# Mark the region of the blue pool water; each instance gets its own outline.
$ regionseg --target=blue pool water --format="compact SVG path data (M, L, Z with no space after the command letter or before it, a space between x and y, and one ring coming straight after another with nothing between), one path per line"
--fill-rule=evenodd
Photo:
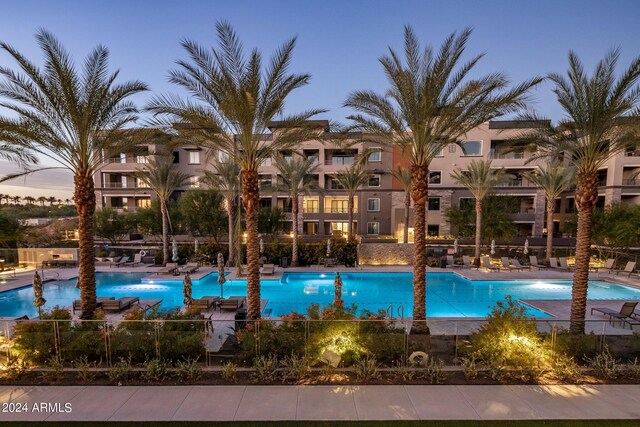
M427 273L427 316L432 317L485 317L496 302L510 295L514 300L529 299L567 300L571 298L571 282L561 280L471 281L450 273ZM413 295L412 286L412 273L357 273L341 273L343 281L343 299L347 305L356 304L359 310L378 311L392 305L397 316L397 306L403 306L405 316L411 316ZM280 280L261 280L261 297L268 300L267 309L271 309L271 316L277 316L295 311L305 313L308 306L313 303L327 305L333 301L335 273L285 273ZM141 299L162 299L162 308L167 309L182 306L182 280L142 280L146 273L97 273L97 296L137 296ZM0 316L38 315L32 304L33 292L30 287L0 293ZM44 298L48 301L44 309L50 309L56 305L70 306L73 300L79 298L79 290L75 288L75 280L49 282L44 284ZM590 281L588 295L589 299L640 299L640 289L598 281ZM198 298L206 295L219 296L220 292L216 273L212 273L193 283L193 297ZM246 280L228 280L223 287L223 296L246 295ZM530 307L529 312L534 317L550 317L545 313Z

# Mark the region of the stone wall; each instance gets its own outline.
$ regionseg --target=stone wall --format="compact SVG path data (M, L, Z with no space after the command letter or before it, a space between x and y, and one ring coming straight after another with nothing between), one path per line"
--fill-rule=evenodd
M387 243L362 243L358 245L358 259L360 265L407 265L413 263L414 251L414 244L405 244L393 242Z

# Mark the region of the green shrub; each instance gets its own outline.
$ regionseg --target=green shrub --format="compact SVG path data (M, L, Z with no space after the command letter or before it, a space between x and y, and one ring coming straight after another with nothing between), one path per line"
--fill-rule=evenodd
M131 362L131 358L129 357L125 359L121 357L118 362L111 365L108 372L108 377L110 382L120 384L125 381L131 377L133 373L133 366Z
M562 356L557 358L552 366L552 370L554 374L560 381L573 383L579 380L582 374L580 367L575 361L572 357L566 356Z
M59 344L63 345L70 339L71 323L71 314L69 311L56 306L49 312L45 312L41 314L42 322L37 319L17 323L14 330L14 349L26 360L31 363L40 364L46 363L53 357L59 357L57 346L56 348L55 329L57 326L61 336L65 340ZM53 322L53 320L60 320L60 322Z
M64 380L64 364L61 358L56 356L52 356L47 362L46 366L46 370L42 372L40 376L42 380L49 382L58 382Z
M199 377L202 373L202 366L198 363L198 359L193 359L188 357L183 360L177 362L175 375L180 381L184 381L193 380Z
M224 380L229 382L236 383L237 381L237 365L232 362L227 362L222 365L222 376Z
M166 362L160 359L154 358L156 359L151 359L145 362L143 365L144 370L142 374L142 378L147 381L152 382L159 382L163 380L166 375L168 366Z
M358 380L363 382L378 378L379 374L378 372L379 366L377 361L375 357L371 357L367 356L367 357L357 359L354 365L354 369Z
M429 357L420 363L417 371L420 376L428 381L432 384L439 384L443 383L446 379L446 374L443 369L444 367L444 363L441 359L436 360L435 358Z
M592 358L584 358L588 363L590 368L594 371L597 376L607 379L616 379L620 374L620 366L618 362L611 354L607 346L606 345L602 352L599 353Z
M90 383L96 378L97 374L95 370L99 366L98 362L88 360L90 359L85 355L76 360L72 361L72 365L77 371L77 375L79 380L83 383Z
M394 371L396 376L406 382L410 381L414 378L415 374L415 369L407 366L401 361L397 361L394 367Z
M282 379L284 383L288 380L292 380L298 382L305 378L308 374L310 370L306 359L295 354L296 353L292 353L288 356L287 356L281 360L282 374Z
M254 361L254 371L251 376L252 380L257 383L262 382L269 383L274 381L277 379L278 371L278 359L273 356L257 356Z
M463 374L466 379L473 379L477 377L478 373L478 366L477 364L476 355L472 354L470 356L461 358L461 364L463 368Z

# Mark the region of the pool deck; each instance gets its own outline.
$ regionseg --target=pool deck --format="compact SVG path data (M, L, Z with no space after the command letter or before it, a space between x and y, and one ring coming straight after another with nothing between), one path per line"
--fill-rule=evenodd
M640 419L640 385L482 385L460 386L449 385L423 386L418 385L290 386L277 385L263 386L224 386L36 386L32 387L8 386L0 387L0 403L26 404L27 412L1 413L0 421L31 421L219 421L352 420L495 420ZM34 411L41 403L58 404L62 411ZM65 404L70 405L65 413Z
M427 272L437 273L452 272L470 280L572 280L572 272L548 270L490 272L482 269L445 269L428 267ZM284 272L305 272L309 273L326 272L388 272L412 272L412 265L392 266L366 266L353 268L339 266L328 268L322 266L290 268L285 269L277 267L274 275L262 275L260 280L280 280ZM587 304L586 321L593 321L593 331L599 333L605 330L609 334L631 334L631 329L602 322L609 317L590 313L592 307L602 307L618 310L624 302L619 300L590 300ZM150 280L182 280L183 275L158 274L162 267L142 265L122 267L96 266L96 271L101 272L136 273L150 273L143 279ZM523 300L523 302L552 315L555 319L541 319L540 322L551 322L569 318L570 308L570 300ZM441 319L430 319L433 323L432 332L446 334L463 332L455 320L465 320L467 325L470 318L453 318ZM0 292L31 285L33 270L16 273L15 277L1 276L10 280L0 286ZM77 277L78 268L44 269L44 280L68 280ZM603 273L590 273L591 280L605 280L630 286L640 287L640 281L634 279ZM234 312L211 311L204 313L206 317L216 321L234 321ZM192 280L199 280L218 269L207 267L202 267L191 275ZM237 268L228 269L227 280L245 279L237 276ZM114 320L121 319L124 313L109 313L108 318ZM141 301L140 306L151 305L158 301ZM260 304L264 310L267 301L263 300ZM483 318L473 319L480 323Z

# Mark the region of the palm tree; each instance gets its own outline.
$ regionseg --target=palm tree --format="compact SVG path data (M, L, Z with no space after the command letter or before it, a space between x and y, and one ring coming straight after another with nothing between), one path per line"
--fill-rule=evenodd
M28 205L32 205L34 203L36 199L34 197L30 196L26 196L24 199L27 203Z
M575 177L574 170L556 162L550 162L542 169L538 169L534 172L524 174L526 179L533 183L544 191L546 200L547 226L546 258L548 262L552 254L553 234L553 219L556 198L560 197L562 193L571 189L575 183Z
M158 157L147 162L146 168L135 173L136 177L150 188L159 198L162 222L163 263L166 265L169 261L169 231L171 227L168 207L167 203L174 191L189 179L189 175L183 173L179 171L171 159L164 157Z
M170 81L186 89L195 101L185 101L173 96L156 97L150 102L149 110L156 114L157 124L167 127L179 122L181 126L176 126L190 141L224 153L240 166L242 185L242 201L246 216L248 317L257 320L260 316L259 242L257 216L259 203L259 188L258 169L263 161L282 150L289 149L302 141L323 137L323 123L308 120L324 110L309 110L296 115L283 116L284 103L291 92L309 83L310 74L289 74L288 70L295 44L295 38L288 41L278 49L267 67L263 71L262 56L255 48L247 58L241 43L232 27L224 21L216 24L220 48L206 49L191 41L183 41L182 45L188 53L191 61L179 60L178 64L181 69L170 73ZM271 128L275 129L271 141L265 141L264 134ZM281 120L276 123L271 122L276 116Z
M473 195L475 199L476 224L475 231L475 265L479 267L480 263L481 235L482 213L482 205L484 198L492 192L494 188L506 179L506 175L503 169L491 169L491 160L481 161L483 160L474 160L470 162L467 170L455 169L451 175L456 182L469 190Z
M454 33L447 37L436 54L430 46L422 50L416 36L410 27L405 27L405 62L393 48L380 60L391 87L381 95L372 91L358 91L351 94L344 105L360 112L349 117L355 123L354 130L367 132L372 139L398 145L410 158L410 167L413 180L411 193L414 203L414 291L413 314L415 332L429 332L426 323L426 288L425 214L428 197L429 167L432 159L450 144L460 144L459 140L470 130L493 118L525 108L527 90L540 82L541 78L535 78L508 90L508 78L501 73L494 73L475 79L466 79L483 55L476 56L467 62L460 64L471 30L466 28L459 34Z
M47 198L48 203L49 201L50 206L51 206L55 203L57 199L55 197L51 196Z
M398 164L395 168L388 170L391 174L402 186L404 190L405 194L405 208L404 231L403 243L408 243L409 222L411 199L411 190L412 178L410 170Z
M13 196L12 199L15 205L16 205L20 204L21 200L21 196Z
M240 169L234 161L227 157L223 160L212 162L213 171L205 170L202 182L205 183L219 191L225 199L228 218L228 225L229 265L233 266L236 261L237 254L236 247L237 241L235 231L235 220L239 197L241 189Z
M64 200L65 204L69 205L71 204L71 200L68 198L67 198Z
M640 130L640 89L638 82L640 75L640 57L636 57L617 79L615 73L620 52L617 48L609 52L596 66L592 76L587 75L581 61L574 52L569 52L569 69L566 76L554 72L547 77L554 85L554 92L566 116L556 126L550 125L535 129L520 138L520 145L533 144L538 151L531 160L542 158L553 161L563 159L575 169L577 178L575 203L578 213L575 264L573 280L570 333L584 334L591 240L592 215L598 196L598 170L611 158L636 143ZM540 120L533 115L528 120Z
M278 154L274 157L275 165L282 178L282 183L278 183L275 187L276 191L285 193L291 199L292 205L293 232L292 247L292 257L291 266L298 266L298 231L299 223L298 219L299 209L299 196L309 195L313 192L320 192L320 188L313 176L318 170L317 157L313 156L306 159L298 155L292 155L291 159L287 160L284 156Z
M19 152L35 153L54 160L74 174L75 199L79 220L79 264L78 281L82 303L81 319L92 319L96 305L93 220L95 208L94 173L102 162L102 156L108 157L129 145L128 133L121 129L136 119L137 108L126 98L147 89L146 85L137 81L115 84L118 72L108 73L108 49L100 45L90 53L80 68L75 65L70 55L52 34L41 29L35 36L44 54L44 65L41 69L8 44L0 42L0 48L6 51L18 64L20 71L16 72L6 67L0 68L0 74L4 79L0 83L0 92L3 106L13 112L15 117L0 117L0 140L9 145ZM8 179L22 175L16 174L4 178Z
M338 182L348 194L348 213L349 217L348 222L348 237L350 241L354 236L353 226L354 210L354 201L356 192L368 182L370 174L366 172L362 163L360 162L354 162L352 165L336 174L335 178Z
M44 205L47 200L47 198L43 196L41 196L37 198L37 201L42 205L40 206L44 207Z

